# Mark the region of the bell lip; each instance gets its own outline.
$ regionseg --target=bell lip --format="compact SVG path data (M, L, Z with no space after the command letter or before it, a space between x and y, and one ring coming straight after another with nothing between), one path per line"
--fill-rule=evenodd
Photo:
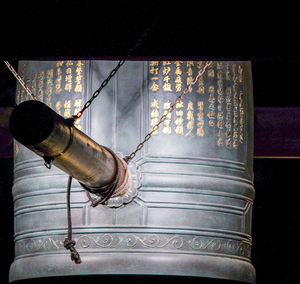
M10 267L9 282L33 278L40 278L61 276L65 277L69 276L98 275L113 275L176 276L190 277L209 278L229 280L250 283L255 283L256 279L256 272L254 267L250 261L246 261L226 256L190 254L175 254L148 252L110 252L98 251L84 252L79 250L83 262L79 265L70 263L70 256L66 253L54 253L42 255L33 255L25 257L18 257Z

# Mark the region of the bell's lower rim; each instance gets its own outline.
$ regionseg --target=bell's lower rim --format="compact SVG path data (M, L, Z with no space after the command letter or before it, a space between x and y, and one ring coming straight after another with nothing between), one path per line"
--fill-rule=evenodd
M66 253L60 254L47 254L24 257L15 260L11 266L9 278L10 282L32 278L37 278L61 276L104 275L157 275L211 278L237 281L249 283L255 283L256 277L255 269L250 262L225 256L207 255L201 255L169 253L157 253L153 252L149 253L141 252L98 252L93 251L91 252L80 252L82 258L82 262L79 266L69 261L70 256Z

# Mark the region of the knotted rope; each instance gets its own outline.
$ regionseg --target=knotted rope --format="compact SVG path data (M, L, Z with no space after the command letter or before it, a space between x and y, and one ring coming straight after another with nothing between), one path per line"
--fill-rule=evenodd
M81 259L79 254L75 248L76 243L73 239L72 241L72 223L71 216L70 199L70 195L72 179L72 176L69 176L67 188L67 211L68 231L68 235L66 239L64 241L64 247L71 252L71 260L75 262L76 264L80 264L81 263Z

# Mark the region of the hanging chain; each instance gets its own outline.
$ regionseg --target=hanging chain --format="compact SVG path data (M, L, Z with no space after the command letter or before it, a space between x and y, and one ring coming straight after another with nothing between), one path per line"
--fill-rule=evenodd
M118 70L125 62L128 56L126 56L126 59L123 59L119 61L116 67L112 70L108 76L102 83L99 88L95 91L90 99L85 103L83 108L75 115L73 116L73 120L76 120L80 118L85 110L90 106L94 99L98 98L97 97L100 93L103 88L107 85L111 78L115 75Z
M25 84L25 83L21 77L20 77L12 66L8 61L4 61L4 62L7 66L8 68L13 74L18 81L26 91L27 92L29 96L31 96L32 99L37 100L37 99L32 92Z
M137 152L141 150L144 146L145 142L146 142L151 138L152 134L158 130L160 124L164 122L168 116L174 109L176 105L176 104L180 103L182 99L188 92L191 87L192 86L196 83L200 76L204 74L206 68L212 64L212 61L208 61L202 69L200 69L195 79L189 83L180 95L179 95L175 101L165 113L166 114L162 115L159 121L156 125L154 125L150 132L145 136L143 142L139 143L135 150L129 155L125 157L124 158L124 159L127 163L135 157Z
M118 70L139 46L146 37L151 28L155 25L157 20L154 23L145 30L132 48L130 48L127 54L124 58L120 60L116 66L110 73L107 78L103 81L99 88L94 92L92 96L84 105L84 106L77 114L73 115L72 120L74 121L80 118L85 110L90 106L93 101L100 93L103 88L107 85L111 78L115 75Z
M116 66L110 73L107 78L103 81L99 88L95 91L90 99L85 103L83 108L75 115L73 115L70 119L69 117L70 122L74 123L74 121L80 118L85 110L89 107L95 98L99 95L103 88L107 85L111 78L115 75L118 70L133 53L141 44L142 42L147 36L152 27L157 24L158 18L156 18L154 22L142 33L139 39L138 39L133 47L129 49L127 54L124 58L120 60ZM32 98L32 99L37 100L37 99L32 92L25 84L23 80L17 73L8 61L4 61L4 62L22 86L26 91Z
M150 132L145 136L143 142L139 143L135 150L129 155L123 158L127 163L135 157L137 152L141 150L146 142L151 138L153 133L158 130L160 124L164 122L169 114L173 111L175 107L189 91L190 87L194 85L197 81L201 75L203 75L208 66L212 65L212 61L208 61L205 65L198 73L194 80L190 82L183 91L180 96L178 96L174 103L170 107L166 112L160 119L158 123L154 125ZM145 38L150 27L142 34L141 39L139 39L134 47L130 49L127 55L124 59L120 60L116 67L112 70L108 76L102 83L100 86L94 93L90 100L87 101L82 109L75 115L71 118L72 122L81 117L84 111L90 106L93 101L100 93L103 88L107 85L110 80L116 73L121 66L125 63L126 59L130 56L134 49L139 46L143 38ZM3 61L29 95L35 100L38 100L33 94L31 90L26 86L23 80L9 63L8 61Z

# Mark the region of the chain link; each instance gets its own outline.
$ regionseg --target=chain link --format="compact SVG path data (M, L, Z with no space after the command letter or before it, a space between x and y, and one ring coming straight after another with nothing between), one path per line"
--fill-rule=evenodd
M164 115L162 115L158 123L154 125L150 132L146 135L141 143L139 143L135 150L129 155L124 158L127 163L135 157L137 152L141 150L146 142L150 139L155 131L157 131L161 123L163 123L167 118L169 114L173 111L175 107L189 91L190 87L194 85L197 81L201 75L203 75L207 67L211 65L213 61L208 61L205 65L198 73L194 80L190 82L183 91L177 98ZM108 76L102 83L99 88L95 91L91 98L87 101L82 109L75 115L71 119L73 121L81 117L84 111L90 106L93 101L100 93L103 88L107 85L111 78L115 75L118 70L125 62L135 48L139 46L142 40L139 39L135 47L129 50L128 54L125 59L120 60L116 67L112 70ZM32 98L32 99L37 100L37 99L29 88L25 84L23 80L17 73L8 61L4 61L4 62L22 86L26 91ZM150 29L149 28L144 32L143 37L145 37L147 33L146 31Z
M191 86L192 86L196 83L200 76L204 74L206 68L212 64L212 61L208 61L202 69L200 69L195 79L190 82L183 91L177 98L173 104L172 104L164 115L162 115L159 121L156 125L154 125L150 132L145 136L143 142L139 143L135 150L129 155L125 157L124 158L124 159L127 163L135 157L138 151L140 151L143 147L145 143L149 140L154 132L157 131L161 123L163 123L171 112L173 111L175 107L182 99L188 92Z
M102 90L108 83L112 77L116 74L118 70L126 61L132 54L141 44L143 40L147 37L148 33L152 27L156 24L157 18L142 34L133 47L129 49L128 53L127 54L124 58L120 60L116 66L110 73L107 78L103 81L99 88L94 92L91 98L87 101L82 109L75 115L73 115L72 120L74 121L80 118L85 110L90 106L94 99L96 99Z
M21 85L32 98L32 99L37 100L37 99L29 88L29 87L26 86L24 81L23 80L17 73L13 67L8 61L4 61L4 62L7 66L9 70L10 70Z
M82 115L85 110L92 104L93 100L97 98L97 97L105 86L107 85L110 80L116 73L120 67L124 64L126 60L124 59L123 59L119 61L116 67L112 70L108 76L101 84L99 88L95 91L90 99L85 103L83 108L75 115L73 117L74 120L79 119ZM126 59L128 57L127 55Z
M85 103L83 107L79 112L68 119L70 122L74 123L74 121L80 118L85 110L88 108L97 97L105 86L106 86L112 77L116 74L118 70L126 61L132 54L141 44L143 40L147 37L148 33L153 26L157 24L158 18L156 18L154 22L142 33L140 37L132 48L130 48L127 54L124 58L120 60L116 66L110 73L106 79L102 82L99 88L95 91L90 99ZM8 61L4 61L4 62L22 86L26 91L32 98L32 99L37 100L37 99L32 92L25 84L23 80L17 73Z

